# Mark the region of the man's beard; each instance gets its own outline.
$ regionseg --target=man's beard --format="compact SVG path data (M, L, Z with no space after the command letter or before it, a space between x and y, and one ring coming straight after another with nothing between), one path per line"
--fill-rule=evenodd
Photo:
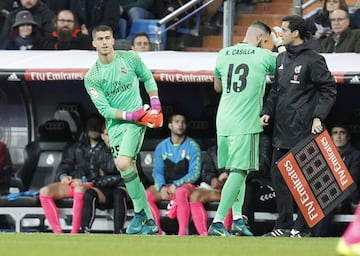
M61 41L70 41L72 38L73 31L68 29L60 29L58 32L58 40Z

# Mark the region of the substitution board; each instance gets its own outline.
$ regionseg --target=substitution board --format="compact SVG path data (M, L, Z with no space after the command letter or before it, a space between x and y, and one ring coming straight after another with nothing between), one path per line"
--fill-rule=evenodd
M279 161L277 165L281 173L309 227L313 227L315 225L330 212L354 190L356 186L349 172L335 146L327 130L317 135L311 135L302 141L293 148Z

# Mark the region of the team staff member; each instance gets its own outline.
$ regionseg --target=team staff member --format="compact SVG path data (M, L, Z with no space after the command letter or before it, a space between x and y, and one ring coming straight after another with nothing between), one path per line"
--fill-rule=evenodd
M103 25L99 25L93 29L92 35L93 39L93 45L96 49L98 54L98 59L85 76L85 87L92 101L98 110L105 118L110 141L111 148L116 166L124 180L129 195L133 202L135 214L126 231L128 234L154 234L159 231L154 221L147 201L144 187L139 178L135 163L135 157L141 148L146 128L143 124L143 117L147 114L144 110L142 99L140 94L139 79L144 82L145 88L149 96L152 110L160 112L161 108L157 86L152 74L142 61L138 54L132 51L115 51L113 32L109 26Z
M273 137L272 144L274 148L272 159L272 167L271 171L272 183L276 193L276 203L279 216L274 226L274 230L264 235L266 236L283 236L300 237L306 235L309 231L304 218L299 212L299 216L294 225L293 218L293 198L279 170L276 165L277 161L299 142L312 133L314 134L322 132L324 128L322 124L330 111L336 98L336 84L334 79L329 71L324 57L311 49L310 41L306 40L307 31L305 21L302 17L294 15L283 18L281 27L282 31L280 35L282 42L286 47L286 51L279 54L277 58L277 73L274 84L270 91L265 103L261 119L262 124L266 126L272 121L273 125Z

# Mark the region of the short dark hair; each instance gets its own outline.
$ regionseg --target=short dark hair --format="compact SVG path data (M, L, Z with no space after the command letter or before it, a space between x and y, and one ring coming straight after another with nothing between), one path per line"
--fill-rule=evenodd
M110 31L113 36L113 30L110 26L104 25L99 25L95 27L92 31L92 35L93 39L94 39L97 32L103 32Z
M150 38L147 33L143 32L141 32L136 34L132 37L131 41L131 45L134 46L134 42L137 37L143 36L147 38L150 44Z
M250 27L255 27L260 29L269 34L271 33L271 30L269 26L264 23L260 21L256 21L252 23L251 23Z
M171 123L172 122L174 117L178 115L183 116L185 120L186 123L187 121L187 119L185 114L180 112L173 112L169 117L168 119L168 123Z
M304 19L300 16L296 15L290 15L292 16L287 16L282 19L282 21L289 22L289 24L288 26L291 32L298 30L300 38L304 40L307 38L308 38L308 32L306 28L306 23Z
M102 116L98 113L93 113L89 115L86 122L86 131L96 131L100 133L102 133L103 129L103 125L105 121L103 116Z

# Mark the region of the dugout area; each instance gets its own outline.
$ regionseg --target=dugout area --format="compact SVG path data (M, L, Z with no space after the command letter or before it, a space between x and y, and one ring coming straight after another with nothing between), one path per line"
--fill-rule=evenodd
M0 63L0 140L4 141L9 147L15 170L21 170L25 160L25 146L40 139L39 128L49 120L65 118L71 122L73 136L80 136L86 116L96 111L84 89L83 82L83 76L96 59L96 53L84 51L67 51L15 52L3 51ZM181 112L186 114L188 119L188 130L187 134L197 140L203 151L215 143L215 118L219 95L214 92L212 74L215 61L216 53L193 53L166 51L141 53L141 56L153 73L159 88L159 94L163 107L165 117L174 112ZM357 54L331 54L325 55L329 68L338 81L338 93L337 100L327 121L330 125L331 121L341 121L346 122L350 125L353 135L353 141L356 146L360 146L360 102L358 98L360 91L360 62ZM169 135L166 125L161 128L147 131L142 152L152 152L159 141ZM258 215L259 233L264 233L271 228L274 218L273 212L268 212L270 207L265 204L270 202L265 200L263 205L259 202L257 212L263 212L262 207L265 211L263 215ZM272 191L265 191L264 194L259 194L259 198L268 198ZM61 116L60 110L67 110L71 114ZM148 159L144 153L144 165L148 164ZM149 100L142 91L145 103ZM0 209L5 206L0 199ZM151 171L151 166L147 165L147 172ZM271 76L267 85L271 87ZM27 211L25 206L21 211ZM32 214L39 214L28 210ZM43 163L47 163L45 158Z

